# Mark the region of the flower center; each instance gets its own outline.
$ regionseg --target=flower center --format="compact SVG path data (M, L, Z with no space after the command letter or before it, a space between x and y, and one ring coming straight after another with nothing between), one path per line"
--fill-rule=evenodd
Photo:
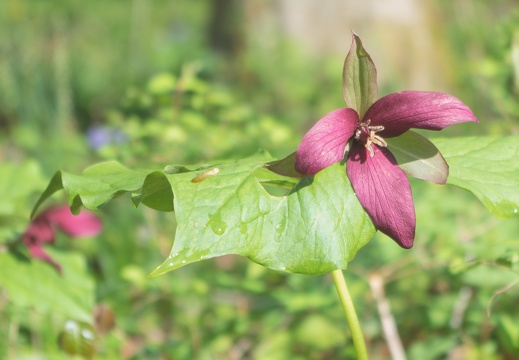
M366 147L370 153L370 157L374 157L374 151L372 145L373 144L383 147L387 147L387 143L385 142L383 138L375 134L383 130L384 130L384 126L370 126L371 119L369 119L365 121L358 124L355 133L354 138Z

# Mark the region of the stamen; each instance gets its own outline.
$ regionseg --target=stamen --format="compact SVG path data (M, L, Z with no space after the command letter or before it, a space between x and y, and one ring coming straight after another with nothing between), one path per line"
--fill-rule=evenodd
M382 147L387 147L387 144L384 139L375 133L384 130L384 126L370 126L371 119L369 119L359 124L356 129L354 138L358 141L364 144L364 145L368 150L370 154L370 158L374 156L374 150L371 144L375 144Z

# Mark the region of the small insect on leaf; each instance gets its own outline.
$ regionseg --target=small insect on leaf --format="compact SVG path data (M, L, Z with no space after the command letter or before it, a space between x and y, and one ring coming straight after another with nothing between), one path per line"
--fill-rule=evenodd
M216 167L217 168L213 168L205 172L198 175L191 180L192 183L198 183L202 181L211 176L213 176L219 173L220 169Z

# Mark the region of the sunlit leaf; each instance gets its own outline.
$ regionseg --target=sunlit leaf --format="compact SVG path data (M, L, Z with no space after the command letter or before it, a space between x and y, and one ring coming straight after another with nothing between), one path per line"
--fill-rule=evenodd
M171 174L130 170L116 163L103 163L89 168L81 175L72 175L61 171L61 180L72 207L78 206L78 201L88 208L95 209L122 192L141 193L136 201L158 210L169 211L174 203L176 220L178 224L170 257L153 273L157 275L196 261L228 254L240 254L270 268L283 271L311 274L325 273L338 268L346 268L348 262L353 259L357 251L369 241L376 230L359 203L346 176L345 168L337 163L314 176L300 180L278 175L266 169L264 165L270 158L266 153L255 157L239 161L223 161L196 171L178 172ZM297 184L288 196L274 196L264 188L265 183L283 188L282 195ZM51 184L51 188L58 188L56 177Z
M338 268L346 268L348 262L353 259L357 251L369 241L376 230L360 205L345 174L344 167L338 164L329 167L312 178L304 178L288 196L275 197L265 191L253 174L254 169L263 165L259 162L245 162L220 167L218 174L199 183L191 183L192 174L168 175L175 196L175 207L178 227L170 257L151 275L158 275L196 261L226 254L237 254L245 256L258 263L276 270L310 274L326 273Z
M478 197L491 213L497 216L507 218L519 215L519 135L503 137L469 137L432 140L442 153L450 168L449 176L447 183L468 190Z
M177 226L176 233L172 235L173 247L167 260L151 274L158 275L190 263L227 254L236 254L249 257L253 261L275 270L311 274L325 273L338 268L345 268L356 252L368 242L375 230L369 218L359 203L351 187L343 165L335 164L310 177L301 180L276 174L266 169L264 164L273 162L268 154L262 153L254 157L237 161L225 161L191 168L183 167L169 167L169 172L131 170L117 163L102 163L89 168L81 175L73 175L63 172L54 177L43 197L63 186L72 207L82 205L95 209L119 194L129 192L137 195L142 203L157 210L171 211L174 205ZM519 167L516 159L519 152L519 139L517 135L503 138L463 138L437 139L433 142L441 150L450 166L448 183L470 190L496 215L507 217L516 216L519 205ZM401 165L418 163L423 166L423 158L436 157L435 149L419 136L413 134L405 141L426 144L422 153L400 154L409 158ZM267 190L266 185L279 187L284 190L277 194ZM432 165L426 161L425 168Z
M141 188L146 177L150 172L143 170L136 171L130 170L119 163L114 161L110 161L97 164L85 169L82 175L76 175L68 173L64 171L58 171L54 176L46 189L43 193L32 211L33 216L40 205L54 193L64 188L66 191L73 213L78 213L81 204L90 209L96 209L101 205L107 202L114 197L123 192L128 192L135 191Z

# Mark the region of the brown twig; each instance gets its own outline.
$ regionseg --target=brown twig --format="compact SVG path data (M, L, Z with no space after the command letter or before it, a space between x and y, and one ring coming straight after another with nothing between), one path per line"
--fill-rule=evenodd
M393 360L405 360L406 358L405 352L397 329L395 320L391 312L390 305L385 295L384 288L384 278L378 273L371 273L369 277L369 283L374 299L375 300L381 321L384 336L388 345L391 356Z
M464 316L470 300L474 292L473 288L465 286L460 289L458 297L454 305L450 321L449 323L451 328L456 329L456 330L460 328L462 324Z
M516 285L519 284L519 279L517 280L516 280L504 287L500 289L495 291L490 299L488 304L487 307L487 316L490 317L491 310L491 306L494 299L496 297L500 294L505 292L509 290Z

